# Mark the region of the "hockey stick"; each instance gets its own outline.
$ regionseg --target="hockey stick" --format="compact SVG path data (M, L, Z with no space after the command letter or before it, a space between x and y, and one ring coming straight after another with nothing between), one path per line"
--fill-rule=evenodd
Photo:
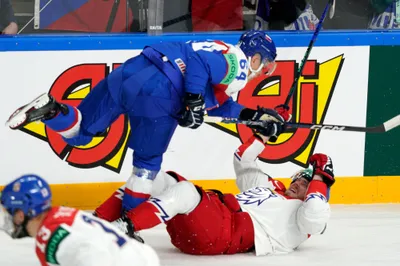
M284 106L288 107L290 101L293 95L295 90L297 87L298 81L302 73L305 66L305 64L311 52L312 48L321 29L329 9L330 7L329 15L330 19L332 19L334 15L335 11L335 1L337 0L328 0L328 3L325 8L315 30L311 40L309 44L305 54L302 60L299 68L296 74L296 75L284 104Z
M304 128L312 130L320 130L343 131L361 132L372 133L381 133L386 132L400 125L400 114L378 126L370 127L363 127L351 126L339 125L323 124L301 123L286 123L287 128ZM239 124L250 125L254 125L265 126L266 121L254 121L240 120L235 118L215 117L205 116L204 119L205 122L214 123Z

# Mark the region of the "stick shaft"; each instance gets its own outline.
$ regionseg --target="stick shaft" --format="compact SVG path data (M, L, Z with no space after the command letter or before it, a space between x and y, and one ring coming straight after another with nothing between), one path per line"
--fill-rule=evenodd
M286 98L284 105L288 106L289 103L294 93L297 86L298 81L302 73L306 63L311 52L312 48L321 29L324 21L328 12L330 6L331 6L332 2L333 1L329 0L323 12L315 31L314 32L305 54L302 60L299 68L297 72L295 77L294 82L293 82L288 95Z
M303 128L313 130L320 130L343 131L361 132L372 133L379 133L386 132L400 125L400 115L398 115L378 126L370 127L363 127L343 125L324 124L302 123L286 123L287 128ZM258 126L264 126L268 121L254 121L240 120L236 118L213 117L205 116L204 119L205 122L214 123L239 124Z

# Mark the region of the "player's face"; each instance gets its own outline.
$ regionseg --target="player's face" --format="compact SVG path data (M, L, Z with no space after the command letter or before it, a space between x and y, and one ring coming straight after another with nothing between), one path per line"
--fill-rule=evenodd
M248 80L255 79L253 78L257 77L263 73L267 75L271 75L274 71L276 68L276 63L275 61L271 62L266 59L262 60L262 56L258 53L251 57L250 63L250 67L253 71L252 72L249 68Z
M254 78L259 76L262 72L262 68L260 68L262 63L261 59L261 55L260 54L256 54L251 57L250 64L251 69L256 70L260 70L256 72L252 72L249 68L248 79L249 80L254 79Z
M289 187L285 193L288 196L292 198L301 199L299 200L304 200L305 196L308 186L309 182L304 178L299 178L293 182Z

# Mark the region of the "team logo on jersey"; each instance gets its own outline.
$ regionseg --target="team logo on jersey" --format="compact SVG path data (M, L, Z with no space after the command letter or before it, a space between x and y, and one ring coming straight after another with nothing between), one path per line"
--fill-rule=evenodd
M80 168L91 168L101 166L115 172L120 173L127 148L126 144L129 134L129 126L128 119L125 115L121 115L107 130L102 136L95 137L90 143L84 146L73 147L65 143L62 139L60 135L48 128L42 123L30 123L21 130L48 143L57 156L72 166ZM77 107L79 104L94 87L99 82L109 74L111 68L104 64L83 64L73 66L61 73L52 85L49 91L55 98L58 101L69 104ZM121 64L113 64L112 69L116 68Z
M314 123L323 124L344 60L343 54L324 62L318 62L315 60L309 60L306 64L302 76L299 80L298 86L290 104L290 108L293 116L292 122ZM289 61L278 61L276 71L270 76L260 76L249 82L246 87L239 92L237 101L243 105L252 108L257 108L257 106L272 108L284 102L294 80L298 65L293 59ZM260 160L269 163L281 163L289 161L306 168L309 157L313 154L320 132L319 130L313 131L306 129L297 129L281 134L276 143L268 143L268 148L259 156ZM232 124L228 125L218 124L216 127L235 136L239 137L242 142L246 141L252 135L252 131L245 126Z
M278 196L274 191L268 188L264 187L256 187L240 194L236 195L236 198L240 204L249 205L255 204L259 206L266 201L271 198L277 198Z

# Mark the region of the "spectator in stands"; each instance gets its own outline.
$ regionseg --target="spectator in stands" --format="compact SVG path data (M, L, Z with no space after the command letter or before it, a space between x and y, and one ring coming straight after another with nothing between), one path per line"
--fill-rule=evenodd
M319 21L317 17L314 14L311 5L305 0L258 0L256 19L254 28L258 30L314 30Z
M371 5L374 13L369 25L369 29L400 29L400 0L370 0Z
M17 34L18 30L18 28L14 14L14 12L11 5L10 0L0 0L0 32L3 34Z

